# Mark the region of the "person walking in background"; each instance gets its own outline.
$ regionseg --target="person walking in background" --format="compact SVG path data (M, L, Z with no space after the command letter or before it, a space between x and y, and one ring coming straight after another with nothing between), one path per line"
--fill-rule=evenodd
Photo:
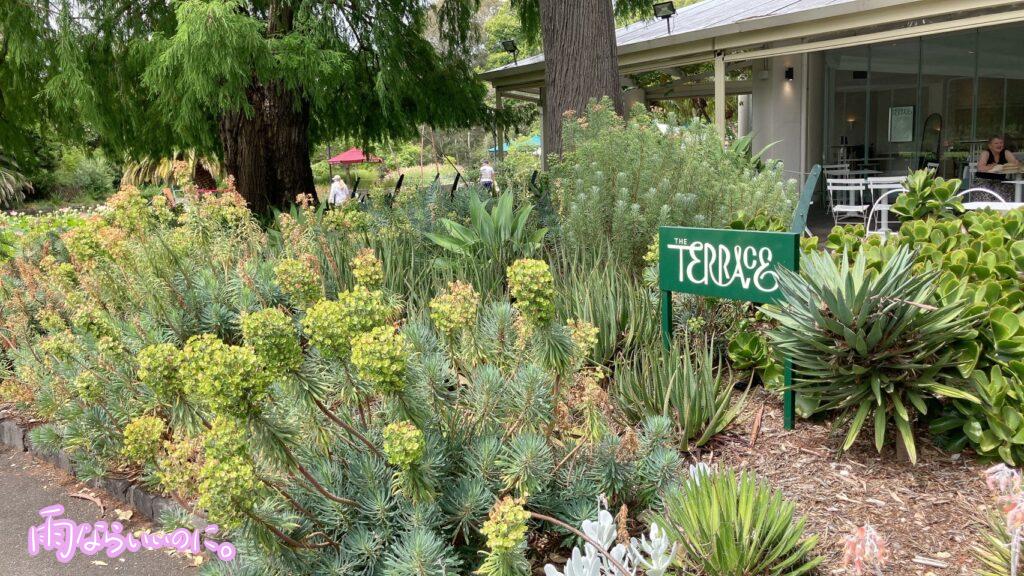
M332 180L328 199L328 203L332 206L339 206L346 202L350 197L350 191L346 184L340 175L335 175Z
M493 194L494 190L494 186L495 170L490 165L489 160L484 160L480 169L480 183L487 191Z

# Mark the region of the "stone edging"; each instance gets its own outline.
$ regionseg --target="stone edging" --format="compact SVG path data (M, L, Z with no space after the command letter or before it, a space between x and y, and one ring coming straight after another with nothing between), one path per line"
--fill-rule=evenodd
M107 477L86 482L90 486L107 492L116 499L132 507L147 519L156 521L164 510L183 510L182 506L175 501L165 497L152 494L142 487L127 480ZM10 418L0 418L0 444L20 452L26 452L37 458L43 459L71 475L77 476L70 459L63 451L52 454L43 452L34 448L29 438L29 430Z

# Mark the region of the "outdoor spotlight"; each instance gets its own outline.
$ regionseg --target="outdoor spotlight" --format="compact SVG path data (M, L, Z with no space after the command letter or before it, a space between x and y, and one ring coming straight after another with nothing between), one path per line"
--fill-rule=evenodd
M503 49L507 52L513 55L514 60L517 65L517 61L518 47L516 41L513 39L507 39L500 42Z
M666 20L668 31L671 34L671 17L676 13L676 9L672 1L668 1L664 2L658 2L653 5L654 14L658 18Z
M785 70L785 77L786 81L790 81L794 80L794 68L792 67L787 67Z

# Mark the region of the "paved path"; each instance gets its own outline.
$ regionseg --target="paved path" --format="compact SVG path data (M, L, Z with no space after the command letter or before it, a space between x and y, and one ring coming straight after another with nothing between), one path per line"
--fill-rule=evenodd
M37 557L30 557L27 552L27 529L41 521L38 511L44 507L59 503L65 507L65 517L80 522L93 522L100 519L114 521L114 508L128 511L130 507L101 492L82 484L45 462L38 460L27 454L0 447L0 575L81 576L107 576L111 574L157 576L180 575L197 575L198 569L189 567L186 557L168 555L166 551L158 550L127 553L116 559L110 559L102 554L91 557L76 555L69 564L60 564L50 552L42 551ZM106 512L101 518L99 507L91 501L69 496L82 490L96 495L105 506ZM123 523L130 529L140 529L148 526L145 522L134 518Z

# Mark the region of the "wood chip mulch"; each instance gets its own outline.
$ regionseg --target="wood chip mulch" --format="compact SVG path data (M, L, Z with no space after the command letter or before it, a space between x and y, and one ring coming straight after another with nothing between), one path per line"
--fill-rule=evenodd
M891 558L885 574L932 576L974 574L979 567L970 548L982 540L985 519L993 507L982 474L989 464L976 461L970 454L948 454L932 445L925 431L916 432L918 465L897 461L894 448L888 446L880 455L873 447L873 433L868 425L849 454L840 454L844 431L833 431L830 423L799 420L794 431L783 430L781 403L761 388L751 391L742 415L728 432L704 448L703 461L757 472L796 503L798 513L807 517L807 530L820 535L817 552L826 558L818 574L844 574L841 564L843 540L855 527L869 522L887 541Z

